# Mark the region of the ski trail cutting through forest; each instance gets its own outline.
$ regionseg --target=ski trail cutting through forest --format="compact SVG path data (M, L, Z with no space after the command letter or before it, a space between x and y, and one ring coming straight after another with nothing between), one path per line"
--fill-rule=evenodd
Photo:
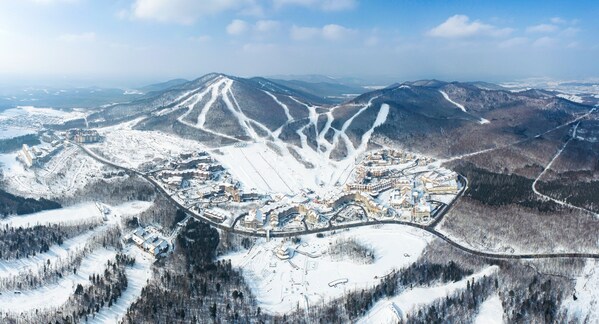
M482 124L486 124L490 123L490 121L486 119L481 117L475 116L468 112L465 107L461 104L451 99L445 91L439 90L439 91L446 100L454 105L461 110L469 115L474 117L479 118L479 123Z
M576 133L580 122L577 122L573 129L572 134L570 137L553 157L551 160L533 182L532 187L533 192L540 197L545 200L549 200L562 206L567 207L581 211L590 213L596 217L599 217L599 214L587 209L569 204L568 202L559 200L539 192L537 188L537 184L543 176L552 166L566 148L571 141L576 138Z
M245 133L253 139L258 139L259 137L255 131L251 126L249 120L246 115L242 113L240 109L239 110L235 109L235 108L229 97L229 94L232 94L231 89L234 80L228 80L226 84L221 93L224 102L229 111L233 114L237 120L240 126L244 129Z
M438 159L435 163L441 164L446 163L481 154L501 149L506 148L524 143L552 132L556 130L560 129L566 126L584 119L597 110L596 106L588 112L572 120L548 130L533 137L531 137L518 141L509 144L501 145L496 147L485 149L478 151L464 154L445 159Z
M348 157L351 150L352 154L355 150L355 149L349 138L346 133L346 131L349 127L355 118L357 117L372 106L372 102L380 96L375 96L370 99L367 104L347 120L345 122L342 126L341 130L335 133L331 147L326 154L327 158L329 158L332 151L337 145L339 141L339 137L343 135L343 138L346 143L346 148L348 151Z

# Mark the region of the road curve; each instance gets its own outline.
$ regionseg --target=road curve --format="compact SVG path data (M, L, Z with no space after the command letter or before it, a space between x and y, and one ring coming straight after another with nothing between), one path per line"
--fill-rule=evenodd
M458 249L467 253L477 256L490 259L518 259L522 260L531 259L581 258L588 259L599 259L599 253L542 253L520 254L496 253L485 252L472 249L453 240L442 233L438 232L434 227L438 222L433 223L433 226L416 224L397 220L371 220L364 222L338 225L334 227L329 227L307 230L300 232L270 232L270 237L290 237L327 232L335 230L354 228L364 226L371 226L385 224L392 224L408 226L421 229L428 232ZM133 169L118 165L106 159L99 156L84 146L76 143L71 143L79 147L92 158L100 162L118 169L122 169L130 174L135 174L145 179L153 185L163 195L176 206L197 220L202 221L222 230L237 234L255 237L266 237L266 233L242 230L223 225L213 220L193 212L176 200L170 195L153 179L146 174ZM447 207L443 214L447 212L451 206Z

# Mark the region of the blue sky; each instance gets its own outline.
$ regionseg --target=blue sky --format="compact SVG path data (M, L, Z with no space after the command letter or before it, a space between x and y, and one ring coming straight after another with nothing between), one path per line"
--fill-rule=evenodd
M558 79L579 79L599 77L599 1L435 1L293 0L0 0L0 82L57 82L74 79L83 84L105 84L125 86L182 77L190 79L214 71L244 76L286 74L317 74L360 77L372 80L409 80L427 78L450 80L481 80L498 81L532 77L546 77Z

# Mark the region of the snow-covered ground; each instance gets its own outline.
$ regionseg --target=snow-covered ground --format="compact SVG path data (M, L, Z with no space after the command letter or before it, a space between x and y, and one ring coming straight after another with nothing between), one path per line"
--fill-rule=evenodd
M5 127L1 127L0 130L0 139L7 139L36 133L35 129L19 127L13 127L7 126Z
M497 294L490 297L483 302L480 306L479 312L477 314L474 321L475 324L501 324L505 322L503 318L504 309L500 298Z
M599 298L598 294L599 290L599 261L595 260L587 260L585 267L580 276L576 279L575 292L577 299L575 300L571 297L566 297L562 307L568 310L568 314L575 314L586 323L599 323Z
M224 256L221 258L231 260L233 266L241 269L244 277L257 299L259 305L264 311L282 314L294 310L298 304L302 307L319 304L341 296L347 291L369 287L378 283L381 277L387 275L394 269L402 268L416 261L426 246L432 239L432 235L418 229L395 225L381 225L364 227L341 231L336 234L320 238L315 235L302 236L300 245L293 245L287 241L284 245L307 253L308 255L297 253L288 261L278 259L274 254L281 244L282 239L273 239L269 242L260 241L250 250ZM372 264L363 264L350 260L334 261L327 253L328 248L338 240L352 238L374 249L376 258ZM331 286L338 280L347 282Z
M400 319L398 315L405 319L405 315L419 306L430 304L436 300L442 298L460 290L466 289L468 280L477 280L485 276L489 276L499 270L498 266L490 266L474 274L459 281L431 287L418 287L407 290L396 296L378 301L364 317L360 319L357 323L397 323Z
M32 227L38 225L61 224L65 225L81 223L83 221L94 221L101 222L103 219L103 215L99 208L98 204L94 202L86 202L75 205L59 209L43 211L31 214L15 216L0 220L0 226L3 227L7 226L12 227ZM134 216L148 209L154 203L150 201L140 201L136 200L113 206L105 205L114 214L120 217L125 217Z
M130 168L137 168L140 164L151 161L157 158L162 159L166 159L174 155L178 155L182 153L204 150L204 147L199 142L180 138L176 136L155 131L142 131L126 129L121 129L109 128L109 129L99 129L100 134L104 136L104 140L96 144L87 145L88 147L97 149L112 162Z
M88 202L64 208L44 211L27 215L15 216L0 220L0 226L4 228L5 226L14 227L32 227L37 225L60 224L76 224L84 221L97 220L98 222L102 221L102 215L96 204L91 202Z
M20 295L9 292L0 295L0 310L16 313L36 309L40 310L56 307L63 305L74 292L78 284L85 286L89 285L89 276L92 274L102 274L108 260L114 259L116 252L111 249L100 248L95 250L83 259L77 270L77 274L72 273L62 279L57 283L36 289L21 291Z
M69 254L77 251L81 251L85 246L87 242L91 240L95 236L106 230L107 226L103 225L97 227L92 230L85 233L64 241L62 245L54 245L50 247L48 252L37 254L28 258L23 258L15 260L0 260L0 278L6 278L30 271L35 273L42 267L48 263L54 264L57 260L67 258Z
M110 307L105 307L101 309L91 321L91 323L118 323L124 316L130 305L138 299L141 294L142 289L146 286L147 282L151 277L151 267L153 259L137 248L133 246L128 246L126 253L129 255L135 257L135 263L133 267L126 268L127 281L128 285L126 289L114 304Z
M555 96L574 102L579 103L583 103L584 101L580 96L573 94L560 94L562 93L558 94Z
M112 213L117 215L120 217L127 218L132 216L136 216L149 208L153 205L153 201L142 201L137 200L133 201L126 202L115 206L108 206Z
M19 107L8 109L0 113L0 125L9 125L16 127L30 128L33 126L37 126L41 127L44 124L58 124L73 119L84 118L87 114L86 112L79 110L66 111L49 108L41 108L29 106L19 106Z
M280 156L267 146L260 143L255 143L244 147L230 146L219 149L225 154L223 156L215 155L214 157L224 166L229 170L233 177L241 181L246 189L254 188L261 192L275 192L296 193L305 188L313 188L317 187L318 178L314 169L307 169L287 152Z
M26 197L51 199L57 197L63 197L72 195L76 190L82 188L91 181L102 176L102 170L106 167L88 156L77 147L73 146L68 146L63 149L54 156L40 168L25 168L16 158L19 153L15 152L7 154L0 154L0 161L3 165L4 180L10 192Z

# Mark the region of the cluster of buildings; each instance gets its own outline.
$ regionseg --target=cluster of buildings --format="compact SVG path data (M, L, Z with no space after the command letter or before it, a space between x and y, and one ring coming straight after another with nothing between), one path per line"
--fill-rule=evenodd
M303 222L308 224L315 225L320 222L323 209L316 203L312 201L312 198L303 193L292 197L280 196L271 201L260 208L252 208L242 220L242 226L253 229L258 229L267 225L272 228L279 228L285 226L292 228L304 227Z
M342 187L336 188L322 197L307 188L297 195L289 195L248 191L206 152L197 152L181 155L162 164L159 170L152 174L169 191L191 210L217 222L233 224L242 228L257 231L286 230L298 230L328 226L333 217L342 213L343 217L334 217L337 222L356 221L364 218L351 216L361 212L354 208L345 209L349 204L361 209L373 218L388 219L394 218L419 223L429 222L439 206L452 199L449 195L456 195L461 187L455 172L441 168L435 168L430 165L431 159L398 150L385 149L368 153L358 164L351 180Z
M99 142L101 138L97 130L89 129L71 129L66 132L66 136L68 139L80 144L90 143L94 143Z
M439 169L427 172L420 177L421 182L424 184L424 188L427 193L431 194L456 194L459 190L458 178L456 173L452 171L445 169Z
M63 144L54 142L54 145L43 144L38 146L32 147L28 146L27 144L23 144L18 156L19 160L28 168L40 165L48 161L55 155L63 148Z
M150 226L144 227L139 227L131 233L130 240L134 243L140 248L149 253L155 256L157 256L168 251L169 247L167 240L161 237L160 233L156 227Z

